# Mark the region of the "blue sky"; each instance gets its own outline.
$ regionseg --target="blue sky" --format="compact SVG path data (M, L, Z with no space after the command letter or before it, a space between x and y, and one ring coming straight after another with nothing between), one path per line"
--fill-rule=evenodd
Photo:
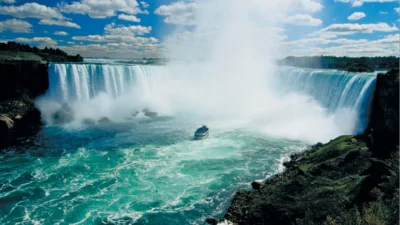
M0 0L0 41L18 41L42 47L47 46L58 47L70 53L79 53L86 57L103 57L130 58L153 57L161 55L167 37L171 37L172 31L177 29L182 30L181 34L188 35L195 27L196 16L195 12L203 0L193 1L151 0L40 0ZM357 56L386 55L399 55L399 16L397 0L283 0L300 9L295 12L286 14L279 20L283 21L280 26L282 55L316 55L320 54Z

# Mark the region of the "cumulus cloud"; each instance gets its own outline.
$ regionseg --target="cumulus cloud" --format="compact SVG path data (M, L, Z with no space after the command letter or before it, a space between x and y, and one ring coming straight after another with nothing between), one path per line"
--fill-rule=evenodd
M1 0L1 2L2 2L10 4L13 4L17 1L15 0Z
M143 8L148 8L149 6L149 4L144 1L141 1L140 4L141 4Z
M96 0L83 0L79 1L75 1L70 4L64 2L58 5L61 11L67 13L86 14L92 18L105 18L115 16L117 12L122 12L131 15L135 15L141 13L149 13L145 10L140 10L139 3L135 0L100 0L102 1Z
M155 57L159 57L159 46L155 44L145 44L137 45L139 44L116 43L108 43L106 44L97 44L81 45L83 44L68 46L60 46L59 48L71 54L80 54L85 57L102 57L123 58L132 58Z
M114 23L112 23L107 25L106 25L104 29L105 33L113 35L125 35L127 36L132 35L130 36L141 35L146 34L151 32L152 28L151 26L140 26L142 25L134 26L118 26Z
M120 14L119 16L118 14L118 19L127 21L136 22L140 22L140 19L133 15Z
M335 0L335 2L338 2L349 3L353 6L351 7L359 7L363 5L365 3L383 3L392 2L396 2L399 0Z
M193 25L195 21L195 17L194 12L197 6L197 4L193 2L175 2L168 5L163 5L157 8L154 13L157 15L163 16L165 17L164 22L167 23L171 24L188 25Z
M345 24L333 24L311 35L319 35L325 37L329 37L333 38L340 35L351 35L357 33L363 33L384 32L393 32L398 31L398 29L394 24L391 28L387 23L365 24L360 24L356 23L352 24L351 23L347 23Z
M353 20L358 20L362 18L366 17L366 14L362 12L355 12L346 18L348 18L348 20L355 21Z
M400 12L400 8L398 7L393 9L398 13Z
M71 40L78 41L94 42L105 43L102 47L95 45L89 45L94 47L100 51L99 49L102 49L107 52L111 52L115 53L114 50L119 48L121 51L125 51L129 49L133 51L131 53L135 52L140 49L149 51L150 48L155 51L160 46L158 39L153 37L137 37L151 32L151 27L139 26L117 26L114 22L105 26L104 30L104 34L100 35L98 34L94 35L80 36L73 36ZM81 46L79 49L83 49L84 52L88 53L92 51L91 50ZM100 52L96 53L91 53L96 54L100 54Z
M322 21L319 19L314 18L311 16L307 14L299 14L292 16L288 17L283 20L286 24L287 23L298 25L311 26L317 26L322 24Z
M66 36L69 34L67 32L63 31L58 31L53 33L55 34L53 35Z
M320 11L323 7L319 2L315 2L314 0L295 0L293 3L293 7L297 9L301 9L310 12L316 12Z
M39 24L44 25L50 25L61 26L75 28L80 29L81 27L77 24L72 22L61 20L45 19L41 19L43 20L40 20Z
M325 55L348 56L358 57L359 56L380 56L399 55L399 46L398 44L400 36L398 33L394 35L388 35L383 38L370 41L366 39L344 39L346 38L332 39L318 38L302 39L294 41L284 42L282 44L283 49L285 49L287 55ZM325 45L329 45L328 47Z
M37 44L41 46L54 46L58 43L52 39L48 37L35 37L33 38L16 38L15 41L24 43L28 43L30 44L32 43Z
M63 15L56 9L35 3L25 3L25 4L18 6L0 6L0 14L14 16L12 17L23 18L31 18L46 19L50 19L54 18L61 19L63 18Z
M14 33L31 33L32 31L32 25L29 23L25 21L16 19L12 19L10 20L0 21L0 32L4 32L4 31L8 30Z

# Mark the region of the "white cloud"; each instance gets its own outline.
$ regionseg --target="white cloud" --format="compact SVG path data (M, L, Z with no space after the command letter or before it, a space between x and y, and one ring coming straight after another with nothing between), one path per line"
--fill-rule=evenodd
M391 32L398 31L398 29L394 24L391 28L387 23L365 24L360 24L356 23L352 24L351 23L348 23L344 24L333 24L311 35L319 35L328 38L333 38L340 35L349 35L357 33L363 33L384 32Z
M400 8L398 7L393 9L398 13L400 13Z
M12 17L23 18L32 18L45 19L49 19L54 18L61 19L63 18L62 14L58 11L56 9L35 3L26 3L26 4L18 6L0 6L0 14L14 16Z
M352 7L359 7L363 5L365 3L383 3L392 2L396 2L399 0L335 0L335 2L351 3L352 5Z
M355 12L349 16L348 18L347 16L348 20L355 21L353 20L358 20L362 18L366 17L366 14L362 12Z
M124 43L107 43L105 44L94 44L84 45L60 46L59 48L69 53L74 55L76 54L80 54L85 57L103 57L122 58L126 58L130 59L134 58L153 57L160 57L160 46L156 44L140 44L132 43L134 44Z
M310 12L316 12L320 11L323 7L319 2L315 2L314 0L296 0L292 3L294 4L293 7L297 9L301 9Z
M163 16L165 17L164 22L167 23L172 24L189 25L193 25L195 21L195 17L194 12L197 6L197 4L192 2L187 3L183 2L175 2L168 5L163 5L157 8L154 13L158 15Z
M380 11L378 12L382 15L387 15L389 13L384 11Z
M72 45L76 43L74 42L68 41L67 44L68 44Z
M16 38L15 41L24 43L28 43L30 44L32 43L37 44L41 46L54 46L58 43L52 39L48 37L35 37L33 38Z
M307 14L299 14L292 16L288 17L283 20L286 24L287 23L298 25L311 26L317 26L322 24L322 21L319 19L314 18L311 16Z
M43 19L41 20L40 20L39 24L44 25L50 25L61 26L75 28L80 29L81 27L77 24L72 22L61 20L44 19Z
M17 1L15 0L1 0L1 2L2 2L10 4L13 4Z
M141 4L143 8L148 8L149 6L149 4L144 1L141 1L140 4Z
M0 21L0 32L2 32L8 30L14 33L31 33L32 31L32 25L29 23L25 21L16 19L12 19L10 20Z
M114 22L105 26L104 30L104 34L100 35L98 34L94 35L80 36L73 36L71 40L80 41L94 42L107 43L107 47L114 47L118 46L119 47L128 46L132 49L138 49L143 48L146 46L158 46L159 39L152 37L137 37L137 35L142 35L150 33L152 28L143 26L117 26ZM87 48L85 51L89 51ZM125 51L124 49L121 50Z
M127 21L136 22L140 22L140 19L133 15L120 14L119 16L118 14L118 19Z
M64 2L58 5L61 11L67 13L86 14L93 18L105 18L115 16L117 12L122 12L131 15L135 15L141 13L148 13L146 10L142 11L139 6L139 3L135 0L83 0L79 1L73 2L70 5Z
M319 38L303 39L287 42L282 43L283 50L286 51L285 55L325 55L348 56L358 57L361 56L378 56L399 55L399 46L398 44L400 36L398 33L394 35L388 35L381 39L369 41L365 39L347 39L343 38L337 39L329 39ZM325 45L330 45L328 47Z
M141 35L146 34L151 32L152 28L151 26L147 26L147 27L139 25L137 26L116 26L115 22L110 24L108 24L104 29L105 33L113 35L125 35L127 36L132 35L130 36Z
M52 34L62 36L66 36L69 34L67 32L63 31L59 31L55 32Z

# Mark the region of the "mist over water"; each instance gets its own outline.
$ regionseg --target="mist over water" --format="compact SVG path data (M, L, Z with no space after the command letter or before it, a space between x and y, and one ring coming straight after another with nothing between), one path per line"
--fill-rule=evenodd
M244 127L258 131L270 136L300 140L308 142L325 141L342 134L351 134L359 132L360 116L365 117L365 113L361 115L356 101L336 105L332 111L327 104L333 98L345 100L354 80L343 80L346 89L339 90L343 96L337 96L330 92L324 93L308 92L286 82L280 82L282 76L294 76L291 71L280 71L273 62L280 51L278 42L282 37L280 20L287 13L293 13L296 8L301 8L298 1L208 1L196 2L193 26L177 28L166 40L165 55L174 60L166 66L89 65L85 66L73 65L51 65L50 72L52 86L46 96L38 101L38 105L43 109L45 120L51 124L51 115L63 102L68 102L76 112L77 120L88 118L98 119L105 116L117 121L122 121L136 111L140 111L144 108L150 108L163 116L176 116L190 118L198 123L213 122L223 123L227 126ZM315 89L334 89L326 78L324 86L320 83L308 83ZM368 94L358 90L353 92L359 95ZM320 77L324 74L314 74ZM363 124L366 119L361 118Z
M368 105L375 87L375 75L275 66L272 62L280 52L277 43L282 37L279 21L288 13L294 13L305 1L286 0L216 1L196 1L196 10L192 26L177 28L165 42L165 54L173 60L166 66L153 66L119 64L105 60L79 64L51 63L49 67L50 88L36 103L46 124L39 135L29 141L35 145L20 154L12 151L0 157L0 202L7 203L0 206L0 224L143 224L150 225L203 224L207 217L222 218L226 211L235 192L239 189L251 188L250 183L255 180L268 178L272 174L283 171L282 163L293 153L303 151L310 144L327 141L339 135L361 133L367 123ZM68 103L74 113L74 121L64 124L56 124L53 115L64 103ZM201 141L192 141L193 133L202 123L210 127L210 137ZM96 121L107 116L112 123L85 124L82 120L89 119ZM142 111L145 107L159 114L154 118L145 117ZM133 116L137 110L140 115Z

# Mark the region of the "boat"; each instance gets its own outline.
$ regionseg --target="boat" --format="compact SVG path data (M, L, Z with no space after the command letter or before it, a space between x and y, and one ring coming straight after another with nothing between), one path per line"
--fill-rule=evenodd
M194 134L194 139L197 140L201 140L206 139L209 135L209 128L205 125L197 129L195 133Z

